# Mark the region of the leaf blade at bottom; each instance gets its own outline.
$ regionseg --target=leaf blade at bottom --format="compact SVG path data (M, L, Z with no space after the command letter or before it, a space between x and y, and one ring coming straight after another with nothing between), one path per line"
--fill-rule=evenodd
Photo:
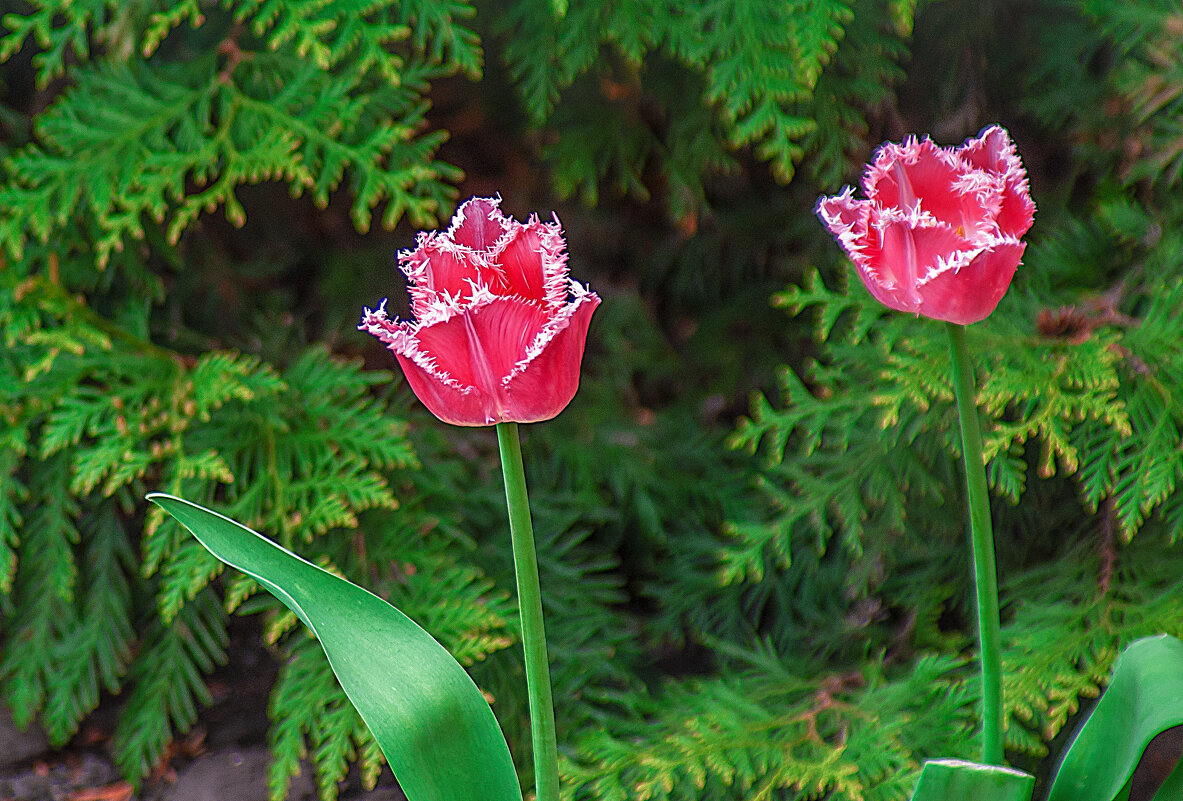
M423 629L381 598L312 564L235 521L186 500L159 492L147 496L187 528L215 557L253 577L289 607L317 636L341 685L378 742L409 801L521 801L522 795L508 747L487 701L457 661Z

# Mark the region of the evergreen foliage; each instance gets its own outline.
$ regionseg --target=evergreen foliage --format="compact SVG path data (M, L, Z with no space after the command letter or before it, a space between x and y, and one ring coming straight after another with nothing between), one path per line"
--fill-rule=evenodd
M654 799L790 798L887 799L907 797L914 782L912 753L964 753L971 727L973 696L948 657L920 657L903 680L887 681L881 664L870 663L861 671L804 680L785 670L772 653L750 653L754 668L731 679L691 680L670 685L643 707L644 716L614 734L592 730L582 734L578 747L595 761L565 766L575 788L568 797L620 801L631 798ZM660 739L648 733L654 726L664 733Z
M1182 206L1177 12L1171 2L916 3L905 0L554 3L550 0L187 0L180 3L39 0L6 7L0 49L0 691L19 725L37 721L63 746L101 704L119 706L112 755L129 778L141 782L211 698L205 676L227 658L227 614L250 615L280 668L270 699L271 796L278 801L305 760L325 801L342 792L355 765L365 787L377 781L383 757L295 616L139 500L152 489L211 505L388 599L444 642L485 690L517 756L528 752L524 688L500 475L491 433L443 427L416 404L388 358L352 331L360 306L401 292L390 255L450 213L467 168L474 192L500 191L523 214L575 194L599 208L561 207L573 261L605 299L593 325L579 396L558 420L524 430L568 799L906 798L924 757L972 754L976 707L960 458L944 331L871 300L810 213L817 195L852 180L878 141L927 130L948 144L996 120L1016 133L1040 208L1023 266L997 313L971 330L1003 585L1007 736L1011 757L1035 769L1087 699L1099 692L1121 645L1146 633L1179 631L1183 499Z
M813 174L832 184L862 158L865 110L886 99L891 85L902 76L897 63L907 52L903 40L910 32L915 3L909 0L773 0L713 0L705 3L644 0L603 4L574 4L562 17L549 13L546 0L512 3L498 29L505 38L505 59L533 120L560 133L546 149L560 195L578 194L594 202L605 182L620 191L645 197L649 194L648 172L660 176L668 206L675 217L695 216L709 207L708 178L739 168L736 151L749 148L781 181L789 181L807 153L818 157L810 163Z
M234 192L240 185L280 179L296 194L307 191L323 206L349 169L355 223L366 229L375 206L384 202L383 222L390 228L405 214L423 225L455 194L445 182L456 177L454 169L433 159L443 135L420 131L426 104L423 95L431 78L459 69L476 72L481 57L472 32L454 25L451 11L465 13L464 3L416 15L416 4L357 2L228 2L203 10L198 2L122 6L104 1L91 3L38 2L32 14L5 16L8 33L0 42L0 58L13 55L31 36L43 50L35 57L40 84L61 74L71 53L84 62L70 72L71 84L34 123L34 140L9 156L1 200L0 243L17 260L30 237L43 242L72 219L82 217L99 267L131 240L145 238L145 219L164 224L164 234L173 245L200 213L220 207L233 224L242 225L245 213ZM107 33L103 58L91 60L91 26ZM169 35L184 22L201 29L184 46Z
M21 525L13 594L15 611L7 621L2 691L20 723L39 714L54 743L65 743L99 702L100 689L115 693L128 681L131 688L115 738L117 761L134 778L149 772L176 729L187 730L208 698L203 676L224 659L225 622L207 586L220 565L172 523L150 515L140 538L137 566L127 516L148 483L215 500L292 546L341 527L356 528L359 511L397 506L386 471L414 463L403 429L370 395L370 387L387 377L329 357L322 349L309 349L283 371L237 353L215 351L190 361L116 328L61 288L69 273L23 276L11 269L5 273L6 323L23 329L7 343L4 363L5 409L21 445L8 494Z

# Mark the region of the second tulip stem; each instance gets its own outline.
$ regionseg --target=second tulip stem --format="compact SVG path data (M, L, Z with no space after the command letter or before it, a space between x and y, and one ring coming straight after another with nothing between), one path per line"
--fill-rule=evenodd
M978 415L975 399L976 392L969 358L964 325L947 323L953 367L953 387L960 420L970 522L972 558L975 584L982 686L982 762L993 765L1004 765L1003 718L1000 618L994 543Z
M537 560L517 423L501 423L496 426L505 486L521 622L534 759L536 801L559 801L556 730Z

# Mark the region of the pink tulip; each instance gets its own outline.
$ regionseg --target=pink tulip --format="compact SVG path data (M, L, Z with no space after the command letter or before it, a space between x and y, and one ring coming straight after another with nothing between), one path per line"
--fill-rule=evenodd
M862 184L867 200L855 199L849 186L840 195L820 199L816 213L853 261L870 293L889 308L965 325L979 321L992 313L1008 288L1026 246L1020 239L1032 225L1035 206L1029 195L1025 170L1007 131L994 125L958 148L942 148L926 139L884 144L865 173Z
M376 310L366 309L359 329L377 336L396 356L414 393L440 420L457 425L481 426L505 422L528 423L551 419L564 409L576 393L588 326L600 298L569 277L560 222L542 222L533 214L525 225L500 213L500 198L471 198L458 209L447 231L419 233L415 249L399 252L399 266L408 278L414 322L388 319L384 300Z

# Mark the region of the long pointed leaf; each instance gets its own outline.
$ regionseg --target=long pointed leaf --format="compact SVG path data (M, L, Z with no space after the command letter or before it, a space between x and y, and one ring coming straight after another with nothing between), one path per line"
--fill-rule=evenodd
M189 530L215 557L255 578L286 605L316 634L342 687L378 741L400 785L410 801L522 801L522 795L507 744L483 695L455 659L423 629L383 599L306 561L228 518L182 499L159 493L148 496Z
M1183 641L1165 635L1141 639L1128 646L1118 659L1110 684L1067 751L1050 791L1048 801L1110 801L1124 796L1131 777L1150 741L1161 732L1183 723Z

